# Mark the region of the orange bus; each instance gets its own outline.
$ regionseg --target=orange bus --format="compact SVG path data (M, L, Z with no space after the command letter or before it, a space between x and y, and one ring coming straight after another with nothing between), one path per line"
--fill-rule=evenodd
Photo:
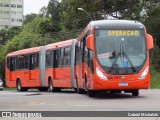
M6 66L6 85L9 87L16 87L18 91L26 91L30 88L37 88L41 91L47 91L49 87L49 91L58 91L62 88L70 88L73 86L73 82L71 82L70 64L71 54L75 54L71 52L72 46L73 43L74 45L75 40L68 40L66 41L60 42L43 46L25 49L14 52L8 54L6 60L7 65Z
M81 94L86 90L89 97L94 97L97 92L102 91L119 92L123 91L125 92L132 93L133 96L139 96L139 89L148 89L150 85L149 59L149 51L153 46L153 40L152 36L146 33L145 26L139 22L135 21L125 20L100 20L98 21L91 21L88 25L78 37L77 42L75 46L75 68L76 66L75 80L77 92Z
M49 91L59 91L63 88L73 88L74 84L73 85L74 80L75 79L70 77L73 75L71 75L74 71L73 69L71 74L71 67L72 65L74 69L74 64L71 64L71 62L74 63L73 58L71 60L71 55L72 57L75 53L74 52L74 46L75 40L66 40L68 41L58 42L60 43L55 43L47 45L45 49L46 53L46 60L45 76L45 85L46 83L49 87Z

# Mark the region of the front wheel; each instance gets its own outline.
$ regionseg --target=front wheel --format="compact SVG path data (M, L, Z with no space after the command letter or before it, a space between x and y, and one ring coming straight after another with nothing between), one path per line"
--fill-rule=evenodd
M95 97L96 94L95 91L91 90L87 90L87 93L89 97Z
M94 90L89 90L88 87L88 83L87 81L85 85L86 85L87 96L88 95L90 97L95 97L96 93Z
M52 79L50 79L48 83L49 87L48 91L49 89L49 92L53 92L54 90L54 88L52 84Z
M132 92L132 96L139 96L139 90L135 90L133 91Z

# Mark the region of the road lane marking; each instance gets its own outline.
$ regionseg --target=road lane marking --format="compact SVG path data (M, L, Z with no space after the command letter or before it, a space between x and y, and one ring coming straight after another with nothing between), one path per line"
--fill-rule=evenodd
M31 101L33 102L29 102L28 104L33 105L42 105L46 103L45 101Z
M6 91L2 91L1 90L0 95L29 95L27 96L32 95L40 95L40 93L38 92L14 92Z

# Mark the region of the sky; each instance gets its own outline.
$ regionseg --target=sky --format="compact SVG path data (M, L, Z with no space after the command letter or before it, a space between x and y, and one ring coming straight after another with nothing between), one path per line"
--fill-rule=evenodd
M40 9L44 6L47 6L50 0L24 0L24 15L32 13L37 13L38 14Z

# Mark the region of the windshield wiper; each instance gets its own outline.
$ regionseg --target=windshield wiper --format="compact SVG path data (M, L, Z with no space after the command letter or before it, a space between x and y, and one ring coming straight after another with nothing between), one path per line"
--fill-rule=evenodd
M135 67L132 62L124 50L123 52L123 56L125 56L129 62L129 63L131 66L131 68L133 72L137 72L135 68Z
M114 69L114 65L115 66L119 57L121 57L121 60L124 64L124 57L127 59L130 65L133 72L137 72L135 67L134 66L132 62L125 51L123 49L123 44L121 44L120 47L120 51L116 57L109 71L110 74ZM122 59L123 56L123 61Z
M114 69L114 65L115 66L119 57L120 55L121 57L121 52L119 52L114 61L113 62L113 63L109 71L110 74Z

